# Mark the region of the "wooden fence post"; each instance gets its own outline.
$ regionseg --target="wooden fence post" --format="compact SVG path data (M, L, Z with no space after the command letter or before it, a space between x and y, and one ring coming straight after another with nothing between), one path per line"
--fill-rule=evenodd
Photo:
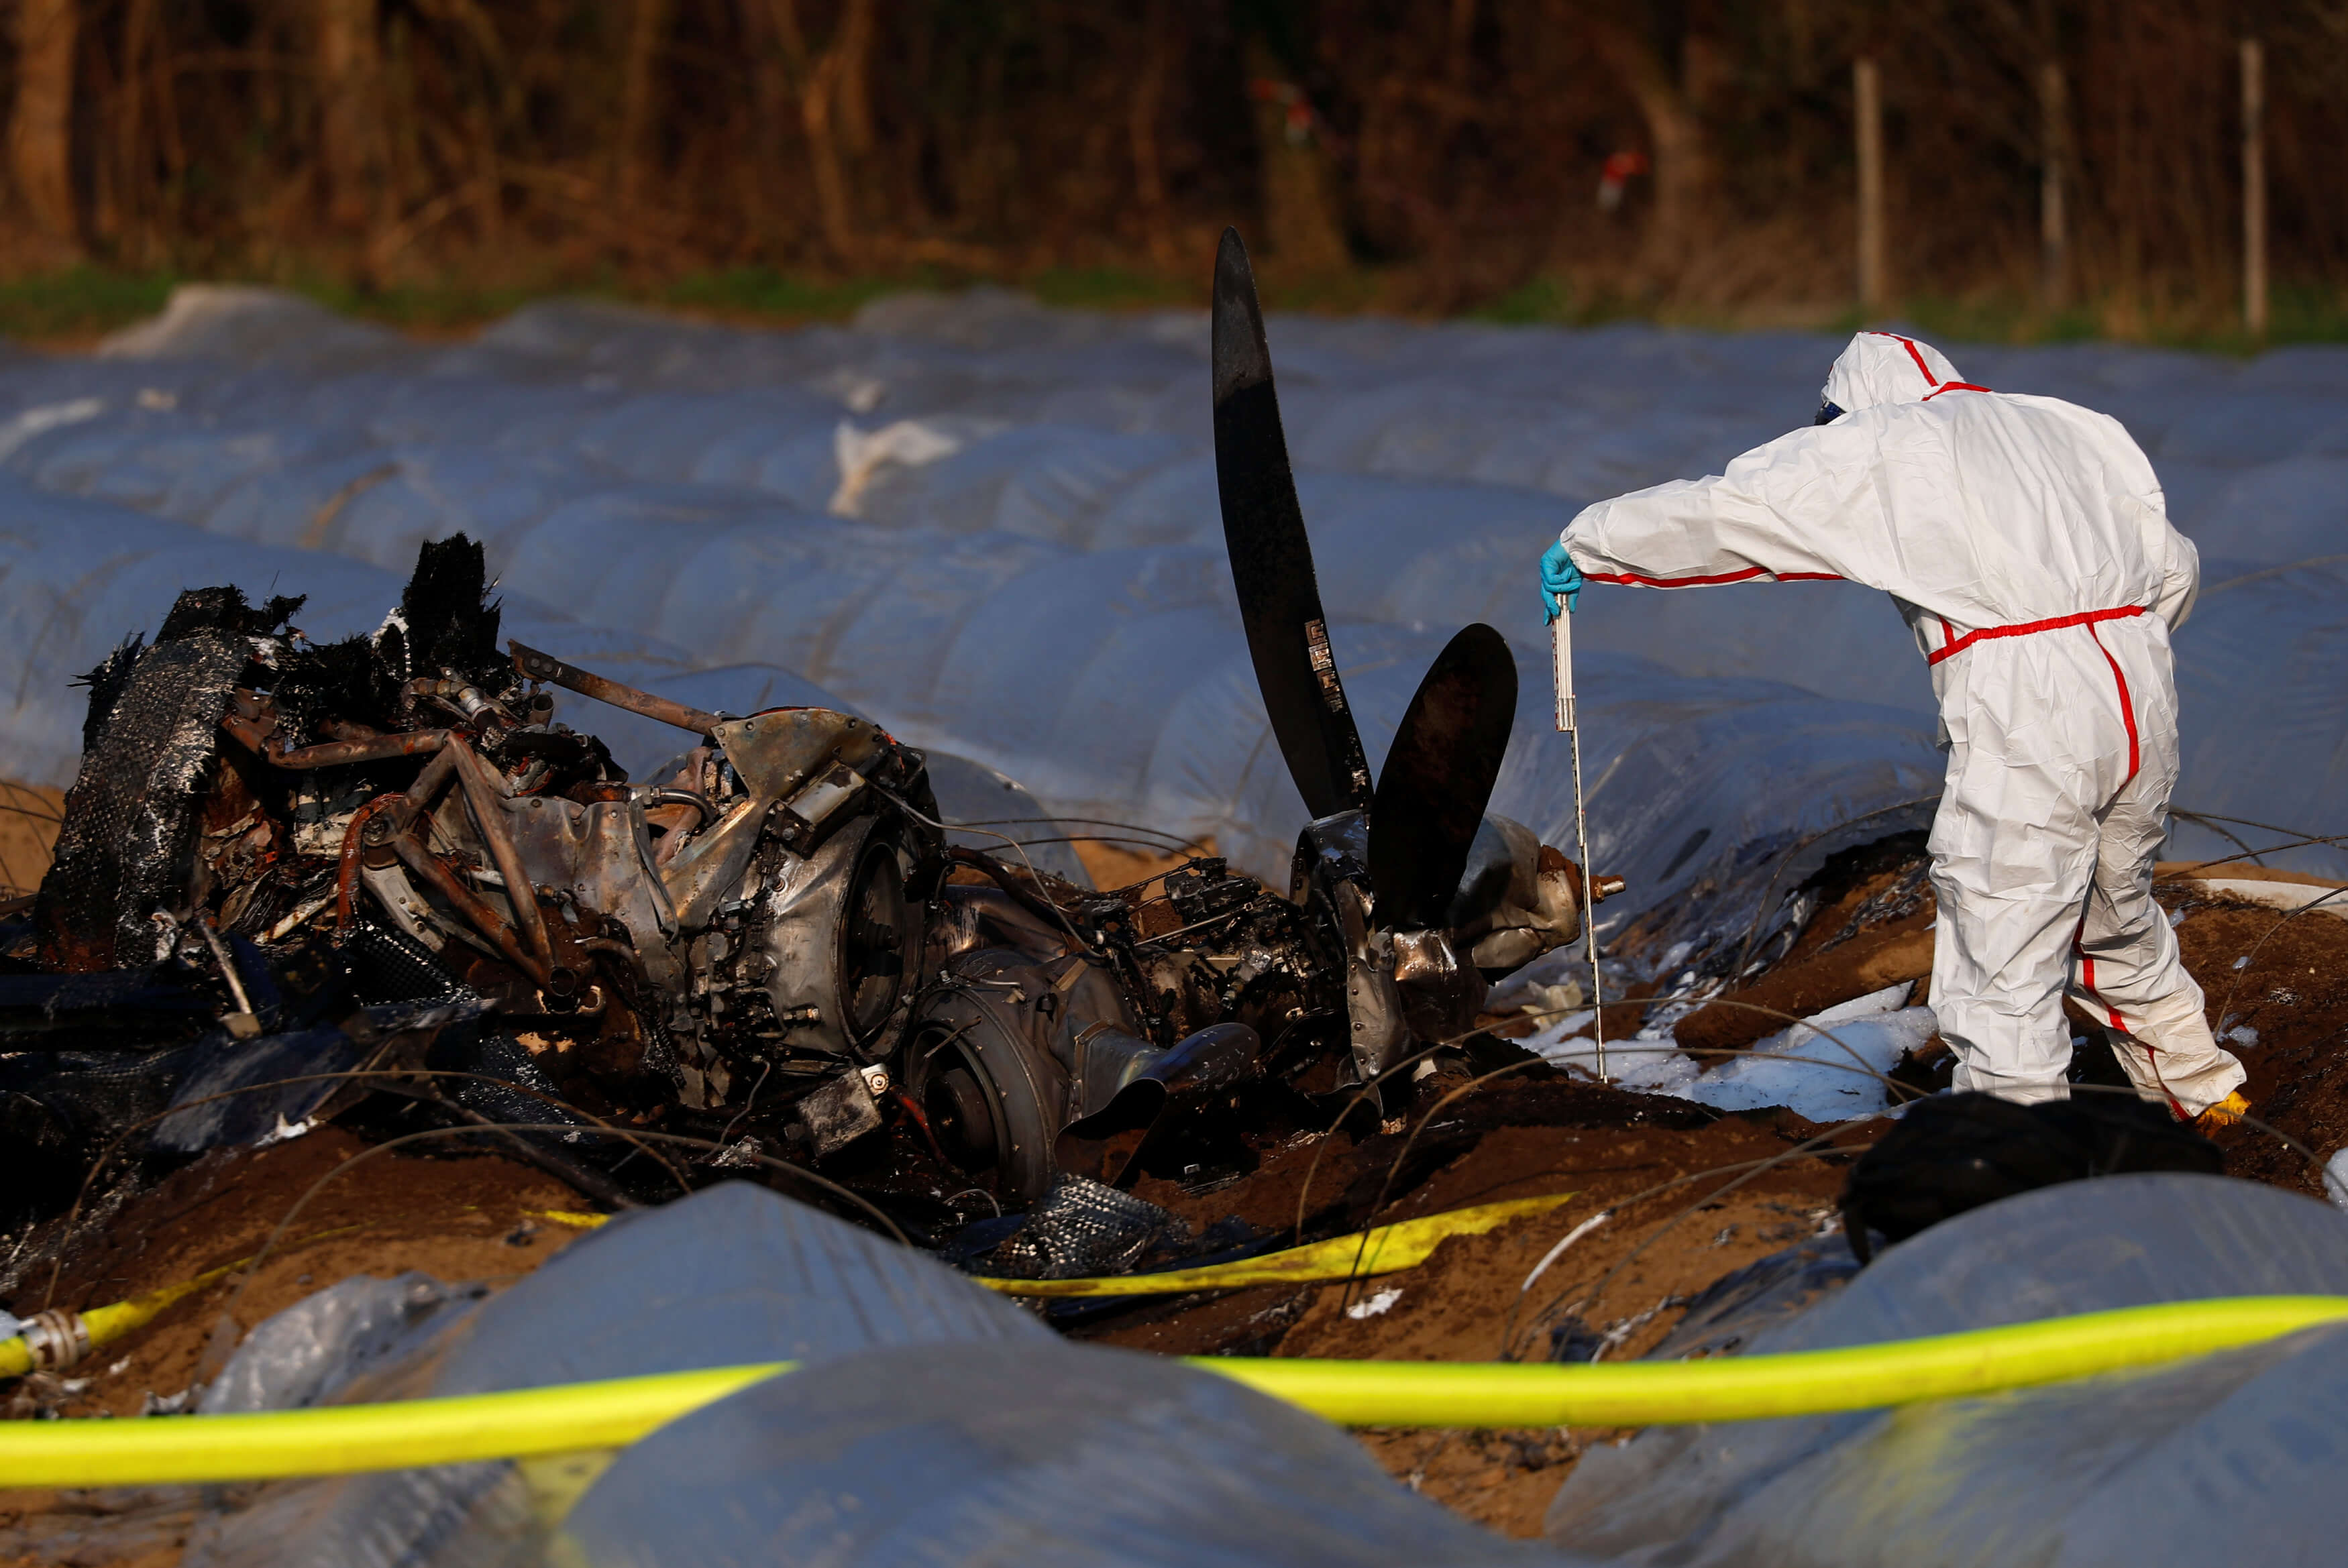
M2264 90L2262 46L2259 39L2242 39L2240 49L2242 109L2241 145L2243 248L2243 317L2245 331L2255 339L2264 339L2269 325L2267 190L2263 149Z
M1859 189L1859 293L1862 313L1870 318L1882 312L1888 296L1880 83L1877 62L1870 57L1855 60L1853 69L1856 118Z
M2043 64L2038 76L2042 127L2041 236L2042 243L2041 299L2044 310L2061 310L2068 301L2067 219L2065 181L2068 149L2065 77L2059 63L2050 60Z

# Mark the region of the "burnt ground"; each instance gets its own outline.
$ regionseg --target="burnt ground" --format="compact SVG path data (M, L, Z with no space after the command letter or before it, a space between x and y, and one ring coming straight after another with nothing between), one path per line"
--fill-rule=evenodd
M1234 1215L1266 1231L1293 1225L1301 1207L1318 1227L1390 1222L1507 1198L1572 1193L1567 1204L1488 1235L1449 1240L1421 1267L1367 1282L1144 1300L1066 1327L1072 1337L1159 1352L1459 1359L1643 1354L1672 1329L1686 1300L1724 1275L1829 1227L1849 1155L1798 1152L1820 1130L1782 1111L1728 1115L1573 1081L1497 1045L1444 1065L1375 1117L1358 1112L1338 1132L1299 1117L1259 1127L1233 1172L1147 1176L1137 1190L1201 1227ZM319 1177L335 1172L247 1287L212 1286L57 1380L15 1384L12 1413L133 1414L196 1378L224 1308L243 1327L339 1278L418 1269L447 1280L511 1281L573 1235L530 1213L582 1204L540 1172L488 1153L370 1153L355 1133L330 1127L283 1145L209 1156L130 1200L66 1261L55 1299L77 1307L121 1299L249 1255ZM2176 880L2164 884L2188 963L2208 991L2213 1024L2257 1030L2256 1045L2232 1042L2250 1067L2256 1110L2320 1158L2348 1143L2348 920L2321 912L2291 917ZM1932 909L1908 845L1877 856L1844 862L1799 940L1734 999L1804 1013L1925 973ZM1545 1430L1494 1432L1365 1431L1360 1440L1401 1481L1509 1534L1534 1534L1555 1488L1585 1447L1621 1433ZM147 1531L88 1530L96 1497L0 1491L0 1563L176 1563L175 1516L160 1515ZM2307 1160L2268 1133L2246 1127L2219 1134L2230 1173L2313 1194L2322 1184ZM1716 1007L1680 1021L1688 1045L1716 1050L1751 1043L1771 1020ZM0 1249L0 1304L22 1314L44 1304L48 1272L13 1270ZM1525 1276L1560 1237L1601 1210L1614 1211L1524 1290ZM1635 1027L1629 1006L1607 1020L1610 1037ZM1856 1151L1872 1136L1862 1129L1838 1140Z

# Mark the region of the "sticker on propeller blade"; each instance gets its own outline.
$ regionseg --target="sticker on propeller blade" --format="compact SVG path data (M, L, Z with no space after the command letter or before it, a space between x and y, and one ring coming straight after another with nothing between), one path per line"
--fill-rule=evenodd
M1332 713L1344 713L1347 709L1323 620L1314 618L1305 623L1309 661L1323 696L1325 705Z

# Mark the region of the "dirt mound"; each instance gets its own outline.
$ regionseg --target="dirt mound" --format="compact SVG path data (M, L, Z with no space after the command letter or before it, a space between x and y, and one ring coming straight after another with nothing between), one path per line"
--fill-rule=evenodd
M52 1293L47 1265L26 1267L7 1282L0 1304L24 1317L51 1303L79 1308L125 1300L254 1255L304 1194L317 1189L256 1270L230 1276L173 1305L149 1324L58 1377L23 1380L12 1414L137 1416L150 1399L180 1396L201 1374L204 1351L226 1312L241 1331L331 1283L363 1274L388 1277L413 1268L447 1281L509 1282L526 1274L579 1233L532 1214L577 1207L577 1196L539 1172L491 1155L429 1156L396 1150L382 1153L344 1129L329 1127L269 1148L220 1152L199 1160L124 1204L97 1236L68 1255Z
M2209 895L2188 881L2164 898L2183 914L2177 929L2186 963L2206 990L2210 1025L2250 1071L2246 1091L2257 1118L2302 1145L2303 1153L2255 1127L2240 1126L2218 1133L2230 1173L2322 1196L2319 1163L2348 1144L2348 919L2329 910L2348 907L2348 897L2297 916L2225 895Z
M1918 981L1931 973L1936 911L1921 834L1906 834L1838 854L1796 897L1814 910L1786 954L1754 979L1680 1020L1673 1030L1678 1044L1701 1061L1718 1061L1722 1052L1747 1048L1787 1027L1787 1016L1801 1018L1892 985ZM1759 955L1740 955L1748 968Z
M1549 1079L1504 1089L1507 1079L1436 1110L1457 1081L1427 1081L1411 1111L1361 1143L1302 1134L1272 1152L1247 1182L1208 1194L1151 1193L1201 1223L1233 1214L1268 1223L1292 1223L1298 1192L1318 1150L1312 1188L1373 1196L1391 1181L1394 1193L1374 1216L1381 1224L1505 1199L1571 1193L1570 1204L1478 1236L1449 1238L1417 1269L1351 1284L1263 1287L1226 1295L1147 1303L1073 1331L1079 1337L1166 1354L1266 1355L1443 1360L1588 1358L1601 1345L1608 1360L1641 1356L1672 1328L1686 1303L1721 1276L1835 1226L1834 1204L1849 1155L1803 1151L1823 1131L1784 1112L1716 1117L1698 1108ZM1364 1444L1405 1483L1509 1534L1532 1535L1567 1463L1602 1434L1549 1430L1494 1432L1365 1431ZM1562 1238L1601 1214L1609 1214L1524 1288L1529 1276ZM1606 1123L1589 1114L1623 1102L1639 1122ZM1835 1139L1836 1147L1857 1152L1872 1141L1871 1129ZM1442 1152L1431 1166L1419 1154L1429 1144Z

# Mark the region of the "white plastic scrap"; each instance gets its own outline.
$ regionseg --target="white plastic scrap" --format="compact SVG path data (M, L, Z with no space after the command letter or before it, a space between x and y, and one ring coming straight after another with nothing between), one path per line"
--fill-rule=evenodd
M843 517L859 516L862 495L883 464L892 462L908 466L922 466L961 452L964 444L961 437L920 420L900 420L868 433L860 429L850 422L843 419L835 429L834 450L840 478L828 507L832 514Z
M1902 1006L1910 987L1905 981L1827 1009L1797 1025L1759 1041L1749 1054L1663 1090L1725 1111L1783 1105L1821 1124L1882 1109L1890 1098L1878 1074L1887 1074L1904 1052L1920 1048L1938 1028L1930 1008Z
M1363 1320L1385 1314L1397 1303L1403 1295L1402 1287L1390 1287L1380 1291L1345 1308L1345 1315L1351 1319Z
M25 409L0 425L0 459L5 459L28 442L50 431L94 419L105 411L105 402L96 397L82 397L57 404L39 405Z
M298 1122L288 1122L281 1112L277 1117L275 1127L255 1143L254 1147L266 1147L273 1144L289 1142L305 1135L315 1129L315 1120L305 1119Z

